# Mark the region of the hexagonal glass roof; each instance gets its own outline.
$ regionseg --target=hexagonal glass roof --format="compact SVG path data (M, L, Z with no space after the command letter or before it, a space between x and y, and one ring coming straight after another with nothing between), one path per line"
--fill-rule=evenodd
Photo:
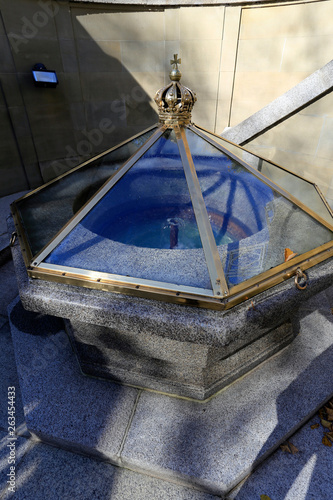
M170 74L171 83L157 92L155 99L159 109L160 123L114 148L110 149L21 198L11 206L28 272L30 277L187 304L220 309L228 308L294 275L300 267L302 271L333 255L333 223L332 212L316 185L267 160L191 123L191 111L196 98L194 93L180 84L177 56Z

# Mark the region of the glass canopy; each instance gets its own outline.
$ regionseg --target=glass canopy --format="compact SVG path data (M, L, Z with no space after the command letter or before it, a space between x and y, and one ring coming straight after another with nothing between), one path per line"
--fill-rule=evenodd
M219 309L229 308L238 303L332 256L333 252L332 232L333 226L332 212L316 186L283 168L192 124L190 113L196 98L194 93L180 84L179 61L175 58L170 84L158 91L155 99L159 108L160 123L118 146L95 157L20 199L11 206L29 276L42 279L186 304Z

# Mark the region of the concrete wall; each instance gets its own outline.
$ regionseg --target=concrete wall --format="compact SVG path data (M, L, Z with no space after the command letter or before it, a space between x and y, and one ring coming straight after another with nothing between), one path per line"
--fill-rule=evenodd
M247 148L290 169L318 185L333 209L333 95L331 93L316 102L246 145Z
M0 186L0 195L35 186L69 169L82 159L113 145L158 121L152 97L159 87L168 81L169 61L175 52L182 57L182 82L197 93L198 99L193 112L194 121L220 134L226 126L235 125L296 84L331 59L330 48L333 35L333 23L322 21L333 18L333 1L280 4L273 2L267 4L219 5L179 6L156 6L92 4L50 0L1 0L0 41L1 45L0 76L4 92L0 96L0 124L2 135L0 150L0 166L3 182ZM30 71L35 62L43 62L47 68L56 70L60 83L56 89L34 88ZM318 138L315 158L332 159L322 152L319 139L324 121L328 135L330 124L325 106L314 116L301 113L299 119L310 124ZM250 146L264 148L277 162L283 148L274 142L274 128L263 136L263 143L259 138ZM293 144L294 157L303 150L300 136ZM299 126L288 120L295 135ZM277 127L277 137L283 137Z
M228 126L233 126L249 116L295 85L306 77L326 64L332 59L331 47L333 42L333 23L324 21L333 19L333 1L327 1L290 5L273 6L258 8L243 8L242 15L231 114ZM332 92L245 146L317 183L327 198L333 207L333 145L332 141L333 131L333 95Z

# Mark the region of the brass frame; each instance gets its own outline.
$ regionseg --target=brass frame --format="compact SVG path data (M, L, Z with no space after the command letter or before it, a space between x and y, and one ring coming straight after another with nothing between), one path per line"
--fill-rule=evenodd
M323 245L290 260L228 289L218 252L188 145L184 127L176 125L163 125L159 124L149 128L117 146L92 158L59 177L22 197L11 205L14 220L24 260L29 277L106 291L160 300L180 304L220 310L228 309L296 275L298 268L305 270L333 256L333 240ZM174 284L97 272L49 264L42 261L82 219L89 211L162 135L169 128L174 128L181 158L197 222L213 290L184 286L179 286ZM99 158L153 128L157 129L138 151L112 176L36 256L32 255L16 203L76 170L91 161ZM190 124L187 128L228 156L238 162L263 182L299 207L333 232L333 225L328 223L285 190L281 188L236 155L202 133L201 128Z
M211 226L195 169L185 133L184 128L176 126L175 131L179 150L192 203L198 227L205 256L207 266L214 294L213 296L228 295L228 287L225 278L222 265Z

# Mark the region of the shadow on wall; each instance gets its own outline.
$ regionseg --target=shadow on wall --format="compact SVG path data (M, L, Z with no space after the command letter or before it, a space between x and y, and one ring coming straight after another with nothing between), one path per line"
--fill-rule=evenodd
M114 14L125 14L128 10L112 12L107 9L90 10L90 9L71 7L71 21L74 38L76 61L75 70L80 82L80 100L72 104L71 115L76 142L74 148L68 143L64 144L67 159L72 158L74 163L78 157L88 157L113 146L139 132L157 121L157 114L153 108L152 95L148 95L121 61L124 56L124 50L121 33L117 24L113 19ZM127 27L127 37L132 40L140 40L142 34L131 25L131 33ZM52 176L55 165L51 164L43 176ZM155 82L153 74L148 74L152 81L152 86L158 88L160 81ZM154 62L155 53L143 54L144 58L150 57ZM90 34L85 26L93 28ZM138 69L142 65L137 61ZM135 41L127 43L135 45Z
M103 8L93 9L41 1L37 4L31 0L18 0L19 6L15 6L23 16L18 19L13 17L14 6L10 3L1 3L1 11L5 35L0 37L6 48L6 56L0 68L0 77L4 91L4 100L0 104L1 127L8 136L0 151L0 169L6 181L1 190L0 195L10 194L19 190L32 188L61 174L86 159L130 137L158 121L152 99L154 92L163 84L164 74L155 70L160 66L159 56L152 43L144 45L143 62L151 61L151 71L142 74L140 60L132 61L138 55L135 46L144 36L143 29L133 23L126 27L126 37L130 42L121 42L121 32L119 26L119 16L127 19L128 8L118 9ZM57 72L59 83L56 89L36 88L32 82L31 67L38 62ZM150 95L146 92L126 66L134 66L147 85ZM145 10L139 7L132 14ZM112 18L117 15L118 23ZM129 64L121 63L124 58Z

